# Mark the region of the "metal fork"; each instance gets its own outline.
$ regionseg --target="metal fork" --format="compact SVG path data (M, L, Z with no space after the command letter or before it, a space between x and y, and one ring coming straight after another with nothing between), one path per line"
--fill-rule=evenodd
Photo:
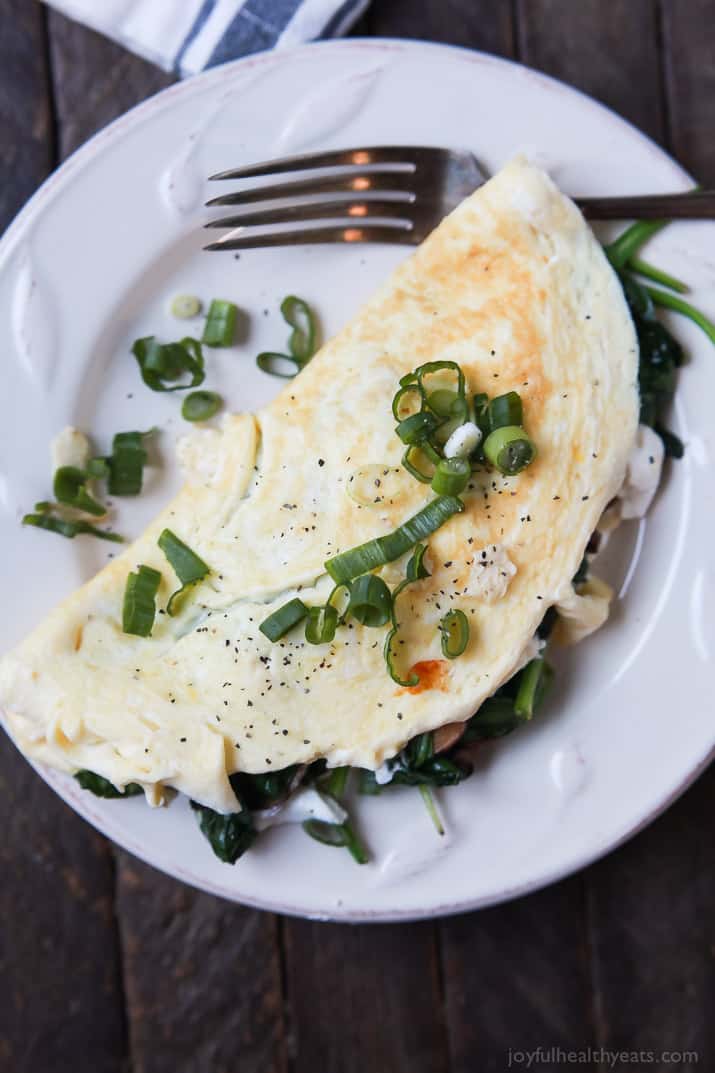
M470 152L430 147L386 146L356 148L292 156L222 172L210 177L212 181L252 179L294 172L318 172L307 178L250 187L211 199L206 207L237 206L239 213L210 220L205 227L231 230L204 248L208 250L231 250L301 244L372 242L418 245L448 213L488 178ZM575 197L576 202L589 219L715 218L715 191L697 190L685 193L619 197ZM266 202L259 208L248 207Z

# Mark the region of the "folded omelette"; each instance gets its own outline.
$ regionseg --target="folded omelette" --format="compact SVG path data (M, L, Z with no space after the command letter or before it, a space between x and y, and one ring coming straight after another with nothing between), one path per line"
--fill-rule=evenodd
M65 771L92 770L118 786L139 782L155 802L167 785L220 812L236 811L228 775L281 769L315 760L376 769L419 733L468 719L521 664L544 613L572 592L571 582L603 510L621 487L638 420L637 342L620 284L579 211L539 169L517 159L458 207L265 410L227 417L220 429L196 429L181 445L186 485L144 535L52 613L19 647L0 662L0 703L17 744L30 757ZM333 585L323 564L338 553L396 529L433 498L433 492L403 469L391 403L401 377L427 361L457 361L473 394L519 391L529 436L539 452L533 464L512 478L486 466L477 469L462 497L465 507L428 538L430 574L401 595L400 658L419 683L401 687L385 672L384 632L350 620L327 645L310 645L299 628L273 644L258 628L269 614L297 595L307 606L323 604ZM122 632L122 602L128 574L141 564L162 572L156 621L150 638ZM167 527L211 568L175 617L163 612L177 583L156 540ZM469 644L459 659L444 659L437 624L454 607L469 621ZM379 570L391 588L404 576L406 557Z

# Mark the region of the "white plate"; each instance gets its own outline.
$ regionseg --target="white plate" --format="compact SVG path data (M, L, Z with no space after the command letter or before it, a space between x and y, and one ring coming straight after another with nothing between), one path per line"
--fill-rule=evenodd
M236 410L263 405L280 385L255 368L254 355L283 341L286 329L276 309L281 296L295 291L319 308L327 336L340 327L405 254L405 249L313 247L243 253L240 258L201 252L205 175L243 163L321 147L400 143L470 147L492 172L518 150L527 150L567 191L585 194L678 190L690 184L684 172L647 138L601 106L553 80L496 58L440 46L380 40L318 44L287 54L265 54L219 68L162 92L100 133L43 185L0 243L0 322L6 326L3 361L3 419L0 428L0 590L3 594L2 649L18 641L48 609L101 566L113 547L88 539L71 542L19 526L21 513L50 492L49 439L67 423L91 430L103 448L116 430L161 425L161 460L139 502L120 502L116 522L123 532L136 535L177 487L172 441L183 425L176 399L145 390L128 347L135 336L177 334L166 301L180 291L232 298L252 315L240 348L211 354L207 386L221 390ZM685 459L672 469L648 522L621 534L605 568L622 593L608 626L564 659L547 714L519 733L483 749L475 776L440 796L450 835L440 841L413 790L358 802L359 821L374 862L359 869L346 854L319 846L294 828L272 831L234 868L216 861L183 800L153 811L138 800L103 802L80 790L73 780L42 769L40 774L72 807L120 845L180 879L231 899L284 912L349 920L428 916L490 904L545 884L608 851L667 806L705 764L713 747L712 663L715 646L715 576L711 529L715 501L712 401L715 397L715 358L705 337L680 318L675 329L693 357L681 376L675 425L688 444ZM652 258L693 284L694 301L713 314L715 227L701 223L672 226L652 243Z

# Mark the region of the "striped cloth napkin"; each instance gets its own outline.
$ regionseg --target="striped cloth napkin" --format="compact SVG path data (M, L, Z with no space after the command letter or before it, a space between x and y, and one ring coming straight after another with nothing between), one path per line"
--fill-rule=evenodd
M66 15L121 43L127 48L165 69L186 76L218 64L266 49L289 47L316 39L336 37L345 33L368 6L370 0L46 0L50 5Z

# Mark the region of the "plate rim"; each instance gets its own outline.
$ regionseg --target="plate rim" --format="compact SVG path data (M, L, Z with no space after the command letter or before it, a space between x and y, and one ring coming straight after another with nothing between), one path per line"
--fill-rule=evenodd
M76 171L85 167L102 151L105 143L110 145L184 96L197 95L235 72L272 67L307 53L360 52L373 55L387 49L396 53L457 54L462 61L510 70L558 93L579 96L590 108L596 107L608 121L624 127L658 158L660 163L669 165L677 184L693 184L693 177L649 135L607 105L575 87L514 60L462 46L389 37L359 37L336 40L319 41L280 51L266 51L228 62L161 89L96 132L46 177L17 213L0 238L0 263L4 262L6 251L14 245L16 233L21 233L44 208L55 192L60 192ZM304 919L357 923L402 922L455 915L498 904L543 888L578 871L621 846L668 809L707 768L715 756L715 745L683 776L663 790L656 805L615 837L607 837L594 849L572 856L564 865L532 881L504 888L491 894L405 911L385 909L366 910L339 906L328 912L312 912L269 898L239 897L198 874L178 872L171 864L150 859L143 848L117 836L108 818L77 802L64 780L71 778L24 757L8 731L11 744L60 798L101 834L152 867L195 888L237 904Z

